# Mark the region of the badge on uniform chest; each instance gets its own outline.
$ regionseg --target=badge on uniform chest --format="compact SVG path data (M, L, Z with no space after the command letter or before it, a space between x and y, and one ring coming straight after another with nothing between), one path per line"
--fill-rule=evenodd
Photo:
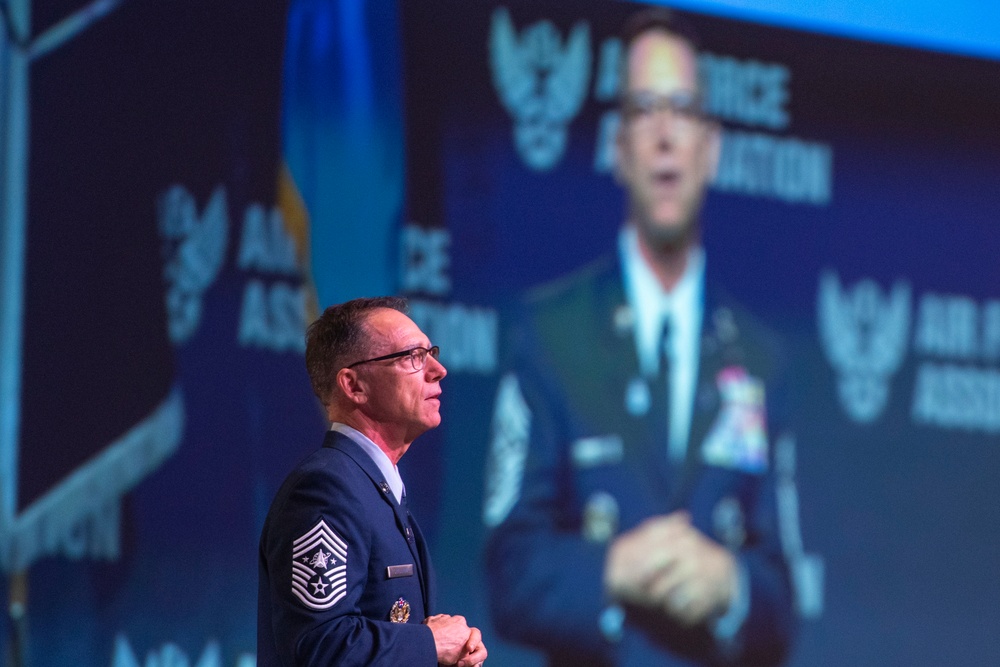
M601 491L597 491L590 496L583 510L581 530L583 537L590 542L601 543L607 542L617 533L620 521L620 509L617 501L611 494Z
M408 622L410 615L410 605L404 598L400 597L393 605L389 613L390 621L394 623L404 623Z
M642 378L636 377L629 382L626 388L624 400L625 407L628 413L634 417L643 417L648 414L651 406L651 393L648 383Z

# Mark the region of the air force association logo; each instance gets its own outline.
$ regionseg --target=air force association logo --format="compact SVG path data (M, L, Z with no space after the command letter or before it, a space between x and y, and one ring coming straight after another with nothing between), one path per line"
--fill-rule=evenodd
M842 289L837 275L827 270L820 278L817 306L817 317L822 345L827 357L839 376L838 391L842 407L851 419L860 423L870 423L880 415L887 403L890 378L898 369L905 355L910 324L911 296L909 284L901 281L894 285L890 294L885 295L874 281L867 279L858 282L851 291Z
M195 199L182 185L173 185L161 196L158 205L159 230L164 242L165 267L164 276L168 284L166 299L170 340L177 346L192 337L200 322L202 310L202 295L218 276L225 259L228 240L228 210L225 187L217 186L202 215L198 215Z
M591 55L588 24L581 21L574 26L564 47L557 29L550 21L543 20L525 28L519 39L507 10L501 7L493 13L489 47L494 85L501 101L514 120L514 137L517 151L527 166L538 171L547 171L557 164L566 149L567 124L577 115L584 100L590 77Z
M292 593L312 610L325 610L330 608L346 595L347 557L347 546L321 519L315 526L293 542L292 565Z

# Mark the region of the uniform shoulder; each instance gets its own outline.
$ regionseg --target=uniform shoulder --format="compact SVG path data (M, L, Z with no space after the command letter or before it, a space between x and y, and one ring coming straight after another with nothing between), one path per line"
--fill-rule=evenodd
M524 302L529 309L537 309L549 307L556 307L560 304L576 302L580 299L592 296L594 291L611 279L617 279L619 275L616 256L608 255L597 259L571 272L531 288L525 295Z
M727 292L716 283L708 282L706 286L706 305L703 328L706 339L721 348L723 359L738 365L747 365L769 381L787 379L788 367L790 362L787 344L777 329L744 303Z
M609 312L624 302L624 291L622 286L620 266L616 256L605 256L589 263L568 274L534 288L525 295L517 321L531 328L563 335L571 334L574 327L590 331L596 327L601 329L609 319Z
M543 350L568 349L577 346L590 346L613 321L612 313L625 302L620 267L616 256L604 256L571 272L530 289L520 301L513 305L506 319L503 344L507 366L518 365L523 354L532 357L545 356Z
M320 532L331 543L336 542L356 553L363 553L370 546L372 530L369 518L373 503L380 500L377 489L348 453L331 447L324 447L309 454L286 477L272 503L264 520L259 541L259 554L269 569L284 568L289 564L289 555L296 543Z
M286 482L294 482L294 480L319 474L335 473L339 474L347 471L343 463L343 458L348 458L342 452L330 447L320 447L310 453L300 460L286 478Z
M341 451L330 447L322 447L309 454L298 463L283 481L272 504L272 510L284 505L291 498L309 497L316 495L337 497L347 503L357 496L359 488L367 479L366 474L348 455Z
M727 319L734 323L743 334L751 336L755 339L777 343L780 339L780 335L775 328L756 312L734 296L724 288L713 282L707 284L706 314L717 328L725 328Z

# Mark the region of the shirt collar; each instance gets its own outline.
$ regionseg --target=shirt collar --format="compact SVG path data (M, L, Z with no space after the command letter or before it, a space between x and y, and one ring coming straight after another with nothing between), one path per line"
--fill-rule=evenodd
M640 368L644 375L654 375L658 372L659 360L657 349L665 316L670 318L674 350L683 341L697 340L701 319L703 285L704 279L704 252L700 246L695 246L691 249L684 273L679 281L669 293L664 291L658 278L641 256L637 232L633 226L622 228L619 239L619 249L624 275L626 293L635 325L636 348L639 356Z
M393 493L397 503L401 503L405 488L397 466L393 464L386 454L369 438L359 431L343 423L335 422L331 424L331 429L349 438L361 447L372 459L380 470Z

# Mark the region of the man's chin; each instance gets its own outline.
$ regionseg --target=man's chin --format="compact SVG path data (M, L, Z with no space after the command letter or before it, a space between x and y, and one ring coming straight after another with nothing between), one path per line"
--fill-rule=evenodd
M647 245L656 252L667 252L685 249L690 246L695 235L695 229L694 224L674 221L663 221L659 222L648 222L641 231Z
M439 414L437 414L432 417L427 417L416 423L412 424L408 434L409 441L412 442L428 431L438 427L441 423L441 418Z

